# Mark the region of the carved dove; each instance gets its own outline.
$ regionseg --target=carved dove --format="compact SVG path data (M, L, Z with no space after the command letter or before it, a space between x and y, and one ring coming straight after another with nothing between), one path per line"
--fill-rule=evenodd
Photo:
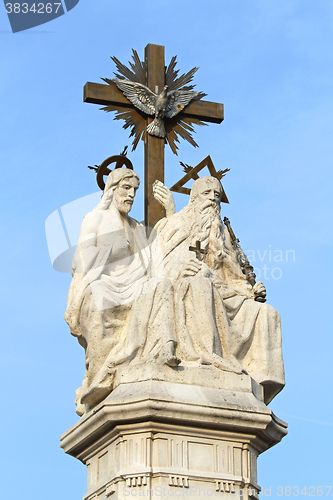
M164 123L164 118L173 118L187 106L191 100L198 96L200 92L185 90L175 90L168 92L168 86L165 86L160 95L156 94L147 87L139 83L120 79L113 79L113 81L133 105L148 115L155 115L153 122L148 125L146 130L151 135L164 138L166 134Z

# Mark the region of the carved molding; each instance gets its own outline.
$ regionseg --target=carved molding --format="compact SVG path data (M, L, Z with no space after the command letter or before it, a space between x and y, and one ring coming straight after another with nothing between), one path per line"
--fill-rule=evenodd
M233 482L227 482L218 480L214 483L216 484L215 490L220 492L223 493L235 493L235 483Z
M115 485L116 484L112 483L108 485L107 486L105 492L106 497L110 497L111 495L115 493L116 489L115 490Z
M172 486L185 488L189 488L189 479L187 476L183 476L169 475L169 485Z
M134 487L147 486L147 475L145 474L141 475L126 476L126 486L129 487Z
M241 489L245 500L258 500L258 492L256 460L258 453L256 436L222 430L203 429L152 422L133 425L126 424L113 429L109 436L105 436L98 446L90 450L86 463L88 467L88 490L85 500L94 500L115 498L124 487L142 491L159 486L188 491L193 487L215 490L217 495L236 498Z

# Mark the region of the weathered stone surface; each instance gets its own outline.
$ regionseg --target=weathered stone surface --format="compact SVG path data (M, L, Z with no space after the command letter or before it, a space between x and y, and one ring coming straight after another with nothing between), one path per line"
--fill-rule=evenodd
M287 432L287 425L276 417L266 405L283 387L284 381L279 314L270 306L254 299L267 296L265 288L261 282L252 287L242 272L220 214L221 184L211 176L194 182L189 205L176 215L172 194L161 182L154 184L155 199L166 209L167 217L159 222L148 242L143 225L128 216L139 182L136 173L123 169L110 175L101 202L84 220L73 266L73 276L65 318L86 352L86 372L82 386L77 392L76 400L81 420L61 436L61 445L65 452L81 460L88 468L88 490L84 500L102 500L132 496L190 496L196 500L205 496L229 496L236 499L257 499L260 488L257 483L256 460L258 455L281 440Z
M209 387L193 384L189 368L187 376L178 368L161 367L156 365L156 370L152 373L149 367L136 382L136 369L118 369L119 385L106 399L86 415L61 437L61 445L66 452L81 460L88 468L88 485L87 500L96 497L103 500L111 494L115 499L135 495L150 496L166 496L189 494L193 499L225 492L233 493L233 498L256 498L260 489L257 483L256 460L258 455L281 440L286 433L286 424L275 417L265 404L254 396L252 389L260 396L260 388L249 376L223 372L218 380L211 367L202 367L201 382L206 378ZM184 488L179 494L169 489ZM131 493L131 488L139 488L141 492ZM222 385L223 389L216 388L218 381Z
M77 410L80 415L104 399L113 388L117 367L134 363L156 362L173 366L179 362L174 354L176 342L173 311L173 292L171 282L153 274L151 248L147 240L144 226L128 216L139 184L139 178L131 169L117 169L109 175L104 194L98 206L84 218L77 248L73 261L73 278L70 289L65 317L73 334L86 351L86 371L82 386L76 393Z
M86 372L82 386L76 393L77 411L81 415L104 399L116 387L117 369L123 366L137 366L138 377L147 363L174 366L181 362L182 369L211 365L219 370L237 373L249 373L264 389L264 400L267 404L283 387L284 381L279 314L271 306L255 301L256 297L267 295L261 282L252 287L242 272L220 216L220 206L222 191L220 182L212 177L204 177L194 182L188 207L176 214L172 193L160 182L154 183L154 193L158 202L165 206L167 217L157 224L156 229L148 242L144 226L128 216L139 184L138 176L131 170L119 169L110 173L101 202L83 221L80 237L73 263L73 276L65 317L73 333L86 351ZM192 254L196 247L196 257Z
M173 215L171 195L170 191L160 183L154 187L156 199L166 208L167 217L161 220L155 227L162 249L164 274L172 282L174 293L176 334L178 343L177 354L185 365L189 361L196 361L198 365L209 363L223 370L237 369L241 372L245 371L264 387L264 399L267 404L284 387L284 372L282 359L280 318L278 313L272 306L255 300L266 296L265 286L260 282L252 286L247 280L240 267L228 232L221 219L221 206L222 190L220 182L215 177L203 177L193 182L189 203L184 209Z

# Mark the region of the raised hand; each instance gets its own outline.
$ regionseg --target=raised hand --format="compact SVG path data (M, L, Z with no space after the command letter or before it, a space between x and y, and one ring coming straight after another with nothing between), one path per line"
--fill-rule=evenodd
M153 194L155 199L165 208L167 218L175 213L175 205L173 196L170 190L160 181L156 180L153 185Z

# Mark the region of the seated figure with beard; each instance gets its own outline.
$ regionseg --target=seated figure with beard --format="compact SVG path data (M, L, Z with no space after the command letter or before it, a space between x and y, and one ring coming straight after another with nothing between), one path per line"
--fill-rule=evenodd
M178 213L174 213L174 204L171 192L160 181L154 185L154 196L166 209L167 217L163 219L155 226L162 249L165 274L173 283L175 316L178 346L177 355L181 358L184 365L212 365L218 369L248 374L264 387L264 399L267 404L284 386L284 372L282 356L280 318L278 312L268 304L255 301L256 296L266 297L266 290L262 283L258 282L252 287L241 270L228 232L221 219L220 210L222 195L222 188L219 180L213 177L202 177L193 183L190 196L189 204ZM196 247L197 240L206 254L200 261L189 248Z
M86 371L82 386L77 391L77 413L81 414L104 399L113 390L117 368L124 366L151 362L165 364L174 368L180 361L175 355L176 339L174 327L173 291L171 281L164 278L163 273L157 276L154 270L151 248L146 237L145 226L128 216L139 184L139 176L132 170L120 167L109 174L101 201L84 219L81 228L80 236L73 262L73 277L70 288L65 318L70 327L71 332L85 349Z

